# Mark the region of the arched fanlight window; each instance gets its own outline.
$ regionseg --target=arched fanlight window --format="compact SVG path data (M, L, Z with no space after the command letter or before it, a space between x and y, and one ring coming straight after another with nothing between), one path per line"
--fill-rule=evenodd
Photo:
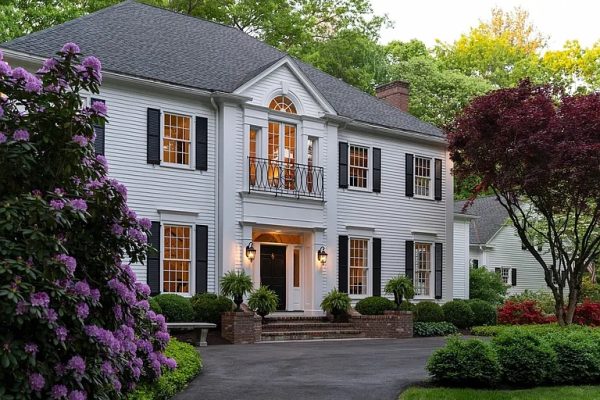
M297 113L296 108L293 102L287 96L281 95L273 98L269 104L269 108L274 110L286 112L290 113L295 114Z

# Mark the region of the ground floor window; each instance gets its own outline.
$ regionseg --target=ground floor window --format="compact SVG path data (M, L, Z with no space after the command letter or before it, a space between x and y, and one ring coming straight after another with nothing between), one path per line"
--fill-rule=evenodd
M368 265L369 239L351 238L349 248L349 258L350 262L349 267L349 295L368 295Z
M163 268L163 292L172 293L190 293L190 278L192 251L191 246L191 227L182 225L164 225L163 246L163 258L162 262Z
M431 285L432 269L432 243L423 243L415 242L415 278L414 283L415 295L428 297L431 296L431 291L432 283Z
M501 276L504 283L507 284L509 283L510 275L510 268L506 267L502 267L501 270Z

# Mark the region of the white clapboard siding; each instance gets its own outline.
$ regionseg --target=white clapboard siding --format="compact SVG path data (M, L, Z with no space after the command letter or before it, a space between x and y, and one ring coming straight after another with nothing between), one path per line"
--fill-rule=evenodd
M453 297L456 299L469 299L469 269L470 265L469 256L469 220L462 220L455 220L453 234L454 232L453 244L454 248L453 261Z

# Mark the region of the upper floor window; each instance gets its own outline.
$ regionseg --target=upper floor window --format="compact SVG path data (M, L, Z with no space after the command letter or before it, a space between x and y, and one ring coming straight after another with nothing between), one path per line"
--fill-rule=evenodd
M368 188L369 154L369 149L366 147L351 145L349 147L349 186L356 188Z
M269 104L269 108L277 111L281 111L293 114L297 114L297 111L295 105L289 97L282 95L273 98Z
M183 115L179 115L170 113L164 113L163 128L163 162L167 163L183 165L191 165L191 117Z
M432 167L431 169L432 160L429 158L415 156L414 161L414 180L415 196L426 197L431 197L432 189L431 191L432 177Z

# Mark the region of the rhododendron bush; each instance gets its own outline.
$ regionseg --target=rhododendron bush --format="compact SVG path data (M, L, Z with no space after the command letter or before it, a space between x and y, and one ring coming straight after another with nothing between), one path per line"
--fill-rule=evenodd
M0 398L86 399L121 399L140 382L152 380L161 375L161 369L175 367L175 362L162 354L169 339L163 317L149 310L147 285L137 282L128 262L143 262L149 248L147 237L150 221L138 217L126 205L126 187L107 177L107 163L103 156L94 154L94 124L104 123L107 111L103 103L97 102L85 108L79 92L97 93L102 79L100 61L94 57L82 57L76 44L67 44L34 74L0 61L0 238Z

